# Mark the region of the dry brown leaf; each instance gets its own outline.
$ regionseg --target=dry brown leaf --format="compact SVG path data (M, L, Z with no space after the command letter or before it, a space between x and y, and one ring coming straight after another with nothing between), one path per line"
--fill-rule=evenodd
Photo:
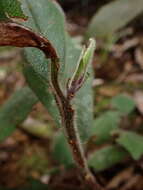
M113 189L119 187L120 184L127 181L128 180L132 177L133 173L133 168L128 168L124 170L119 173L114 177L113 176L112 180L108 183L106 188L109 189Z

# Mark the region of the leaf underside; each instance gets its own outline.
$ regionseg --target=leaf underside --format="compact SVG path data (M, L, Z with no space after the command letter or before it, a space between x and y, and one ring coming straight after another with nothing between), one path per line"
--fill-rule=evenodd
M140 158L143 154L143 136L138 134L134 132L129 131L119 130L118 134L119 136L119 138L117 138L116 142L127 150L135 160L141 159Z
M80 55L81 49L77 44L72 42L71 38L66 34L65 29L65 21L63 13L59 7L56 3L49 0L41 0L39 3L39 0L23 0L23 9L29 18L25 25L40 33L49 39L56 49L61 62L60 69L60 75L59 77L61 85L65 90L66 83L71 76L75 69L78 60ZM29 85L36 94L40 100L48 110L52 117L54 118L58 125L60 125L60 118L51 90L49 83L50 79L50 61L46 60L42 52L36 49L30 48L25 48L25 55L27 62L24 66L24 73L26 78ZM84 85L80 90L77 95L74 101L75 107L77 110L77 120L81 135L84 140L88 138L90 129L92 125L93 118L92 99L92 91L91 87L92 81L92 73Z
M37 103L38 99L37 98L28 87L24 87L24 88L20 90L15 92L1 108L0 111L0 141L2 141L12 133L13 133L16 128L16 126L26 119L27 115L31 112L33 106Z
M40 33L44 36L48 38L54 46L55 47L62 64L61 67L65 66L64 65L65 49L65 38L64 21L64 17L63 13L55 2L51 2L50 0L23 0L23 9L25 12L29 17L29 18L25 24L27 26L31 28L35 31ZM48 110L52 117L54 118L58 125L60 125L60 119L56 104L53 96L51 90L49 83L50 77L50 61L45 59L45 57L43 53L37 49L31 48L26 48L25 51L25 57L27 61L24 66L24 74L31 89L35 92L39 99Z
M130 22L137 16L143 12L143 1L141 0L116 0L102 7L93 17L87 31L86 37L94 37L92 36L101 37L111 37L112 34L126 25Z

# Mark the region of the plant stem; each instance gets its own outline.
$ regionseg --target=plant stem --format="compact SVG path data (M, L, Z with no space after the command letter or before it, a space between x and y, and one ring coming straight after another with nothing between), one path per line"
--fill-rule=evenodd
M88 186L90 190L100 190L102 189L100 185L98 183L95 178L92 174L88 166L86 158L84 154L83 148L81 144L81 142L77 128L75 121L75 112L71 104L71 99L67 98L69 97L69 95L65 96L62 92L59 85L58 80L58 67L53 66L56 65L58 65L58 63L54 63L54 59L53 62L51 62L55 64L51 64L51 79L57 104L60 112L64 129L67 139L69 145L72 152L73 157L75 162L81 173L82 180L85 181L86 185Z
M71 99L69 98L69 94L65 95L63 93L60 87L58 79L59 67L59 59L56 52L54 47L52 45L49 40L45 38L40 35L35 33L29 29L16 23L10 22L0 22L0 46L6 46L27 47L33 47L38 48L43 51L48 59L50 58L51 60L51 81L54 92L55 98L61 115L62 121L63 126L66 134L68 143L72 152L73 157L77 166L78 166L79 170L81 173L82 180L83 180L90 190L100 190L102 189L98 183L96 179L92 174L88 166L80 139L77 129L75 121L75 112L72 107L71 103Z

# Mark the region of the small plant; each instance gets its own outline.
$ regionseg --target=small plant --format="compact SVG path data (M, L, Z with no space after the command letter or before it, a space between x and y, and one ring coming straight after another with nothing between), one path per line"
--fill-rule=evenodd
M96 102L96 106L99 116L95 120L93 117L93 104L92 83L93 77L91 64L96 44L94 39L90 39L87 47L82 48L76 40L71 38L65 29L65 19L63 11L55 1L47 0L22 0L21 3L17 0L1 0L0 5L0 46L14 46L23 48L23 54L24 62L22 66L24 76L28 85L15 92L0 109L0 142L13 133L18 125L25 120L35 104L40 101L48 111L58 127L62 127L63 131L54 136L52 155L58 162L66 167L75 163L78 168L82 183L85 184L85 189L96 190L102 190L104 189L98 182L96 178L92 173L90 168L94 169L98 172L109 168L130 156L135 160L139 160L143 154L143 136L134 132L118 128L125 117L130 116L135 109L136 105L132 98L125 95L121 94L112 98L109 104L109 100ZM119 38L118 36L114 39L115 32L124 26L142 11L142 6L135 5L140 9L134 9L134 0L127 0L126 4L130 5L128 10L123 9L123 13L120 11L126 2L119 0L106 5L93 18L86 34L86 37L92 37L96 34L97 38L101 37L109 42L112 35L112 41ZM90 143L104 146L96 151L93 150L90 155L86 158L84 149L89 146L84 147L85 141L87 146ZM50 186L35 182L27 188L47 189ZM118 20L119 16L116 14L114 18L110 9L116 12L116 8L125 19ZM100 109L105 103L109 110L99 115ZM40 134L46 133L45 126L39 124L41 130L38 130ZM138 0L138 4L142 5L142 0ZM128 11L130 13L128 19L126 16ZM108 24L109 19L115 21ZM104 21L108 27L103 26ZM42 136L47 138L47 133Z
M66 85L66 89L63 89L61 86L59 73L61 68L62 60L59 56L56 49L54 44L47 38L44 37L36 32L33 32L32 29L28 28L27 27L12 21L11 18L18 18L27 19L27 16L25 16L20 7L20 3L17 1L8 1L10 0L2 2L1 12L2 16L1 17L3 21L0 22L0 46L5 46L28 47L32 47L40 49L44 53L47 60L51 59L50 60L49 84L54 98L62 120L61 125L62 125L67 138L68 143L70 148L75 162L78 167L83 181L89 189L95 189L97 190L101 188L96 179L92 174L88 166L84 151L82 146L81 141L77 127L77 123L75 117L75 110L73 107L72 103L77 93L82 87L86 81L87 77L88 68L91 63L95 48L95 41L92 39L90 39L88 48L84 47L80 54L79 58L77 63L70 63L76 65L77 64L74 72L71 77L69 77ZM57 5L49 1L49 6L56 7ZM39 96L43 96L42 94L43 92L39 90ZM39 82L39 88L44 84ZM45 82L44 89L48 90ZM29 74L29 78L32 78L33 76ZM31 53L31 58L35 55ZM36 78L37 76L41 81L41 79L37 74ZM32 79L34 81L31 83L37 82ZM59 38L56 35L55 38ZM26 3L28 6L30 4ZM43 3L46 1L42 1ZM35 2L32 4L36 4Z

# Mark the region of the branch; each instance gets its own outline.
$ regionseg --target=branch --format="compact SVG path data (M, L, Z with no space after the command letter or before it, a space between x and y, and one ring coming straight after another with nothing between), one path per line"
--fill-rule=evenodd
M61 115L62 121L63 126L67 137L68 143L72 152L74 159L76 164L80 170L83 181L83 182L87 184L90 189L91 190L101 190L101 188L92 174L88 167L86 159L81 145L79 136L75 122L75 114L73 109L71 105L70 98L64 95L61 89L58 81L59 65L59 59L55 49L52 45L49 40L45 38L40 35L33 32L29 29L25 27L15 23L11 22L0 22L0 46L6 46L27 47L33 47L37 48L41 50L45 53L46 58L50 58L51 60L51 81L56 101Z

